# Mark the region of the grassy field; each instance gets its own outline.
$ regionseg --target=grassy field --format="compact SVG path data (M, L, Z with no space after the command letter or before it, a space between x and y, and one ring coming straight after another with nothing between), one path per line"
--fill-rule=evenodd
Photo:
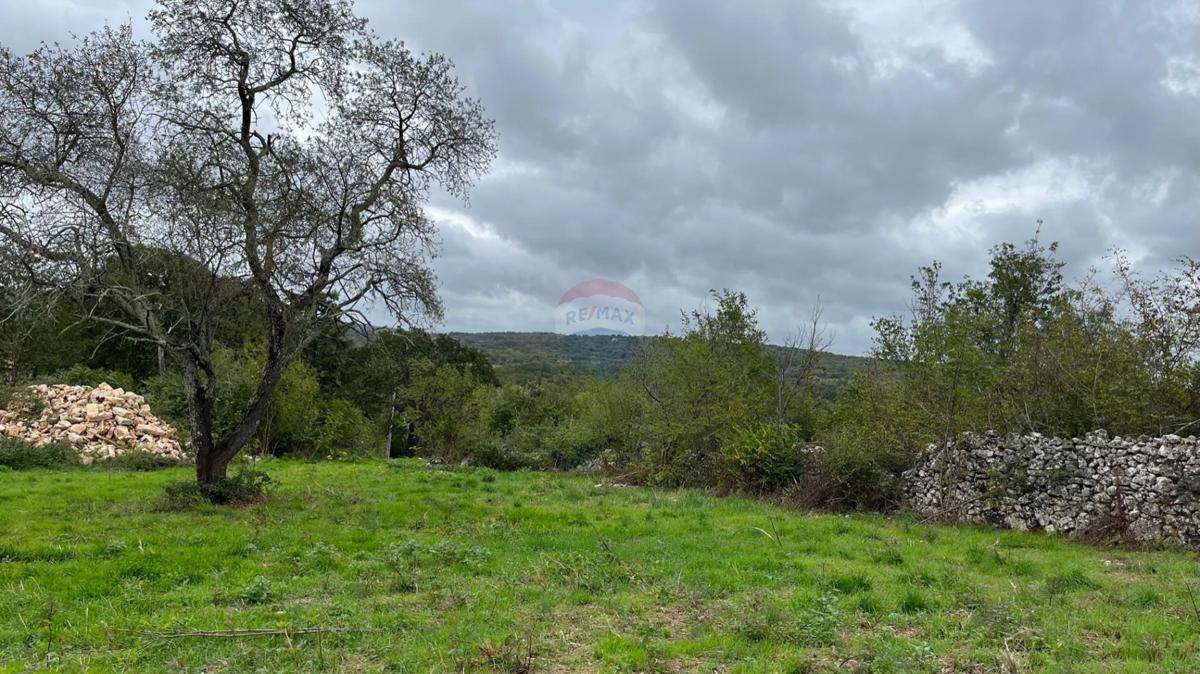
M184 470L144 474L79 470L0 473L0 663L0 671L55 670L193 671L592 672L1033 672L1195 672L1200 661L1200 567L1189 553L1115 551L1070 544L1056 537L943 526L870 516L808 515L742 499L715 499L696 493L597 485L593 477L438 469L407 461L393 464L268 464L280 486L270 502L257 506L183 513L156 511L164 483L186 477ZM260 637L230 631L247 629L274 630Z

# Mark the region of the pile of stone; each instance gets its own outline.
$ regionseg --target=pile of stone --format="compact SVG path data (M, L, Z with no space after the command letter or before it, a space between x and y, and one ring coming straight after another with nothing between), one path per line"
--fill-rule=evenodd
M0 411L0 433L38 446L65 440L78 450L83 463L88 464L101 459L110 459L131 451L145 451L173 459L183 459L185 455L174 428L154 416L142 396L104 384L96 387L61 385L36 385L28 390L40 403L32 405L32 413L28 410Z
M903 475L908 507L927 517L943 520L985 523L1021 530L1045 530L1082 538L1116 539L1142 543L1165 542L1200 548L1200 444L1195 437L1182 438L1177 435L1132 438L1110 437L1102 430L1078 438L1050 438L1039 435L964 434L952 442L931 445L917 467Z

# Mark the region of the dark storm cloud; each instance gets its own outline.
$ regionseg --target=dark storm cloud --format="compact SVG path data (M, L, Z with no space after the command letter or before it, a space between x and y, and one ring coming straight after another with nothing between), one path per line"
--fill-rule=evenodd
M913 0L844 2L639 0L572 2L449 0L435 3L358 0L376 31L452 56L472 94L483 100L501 132L501 159L473 192L469 206L438 195L431 211L442 223L443 249L438 264L451 329L549 329L553 305L566 287L598 275L623 281L639 292L656 327L674 321L680 307L700 304L708 288L733 287L747 291L776 340L802 319L819 296L840 338L834 348L857 353L868 344L870 316L905 311L907 277L919 265L939 257L951 276L983 273L990 244L1028 239L1041 217L1044 238L1061 240L1063 257L1081 274L1113 245L1127 248L1152 269L1183 253L1200 254L1200 231L1194 215L1200 205L1200 36L1191 3L1019 2ZM145 12L145 3L36 1L0 5L0 41L18 48Z

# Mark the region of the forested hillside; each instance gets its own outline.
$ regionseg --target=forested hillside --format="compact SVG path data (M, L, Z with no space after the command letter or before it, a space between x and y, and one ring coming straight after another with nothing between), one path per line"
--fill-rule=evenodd
M558 375L587 374L611 375L632 358L638 346L648 338L642 337L599 335L566 335L544 332L452 332L451 337L486 354L501 378L510 381L525 381ZM862 369L869 359L865 357L823 353L817 382L821 394L831 397L843 388L854 374ZM780 347L768 346L768 351L778 351Z

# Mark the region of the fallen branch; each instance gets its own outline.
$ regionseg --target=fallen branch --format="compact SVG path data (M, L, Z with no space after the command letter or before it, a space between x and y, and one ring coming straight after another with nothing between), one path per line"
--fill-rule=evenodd
M176 632L158 632L123 629L119 631L136 633L148 637L162 640L184 638L243 638L267 636L281 636L288 637L304 635L332 633L345 633L377 631L369 629L329 628L317 627L284 629L263 628L259 629L203 630Z

